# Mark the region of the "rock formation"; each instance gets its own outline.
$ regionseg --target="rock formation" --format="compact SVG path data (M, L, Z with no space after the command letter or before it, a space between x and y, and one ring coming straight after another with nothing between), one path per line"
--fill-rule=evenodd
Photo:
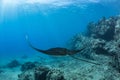
M88 55L86 56L91 56L92 54L92 58L96 59L96 60L100 58L99 54L100 55L103 55L108 56L111 61L112 59L112 62L108 62L119 72L120 72L120 16L115 16L117 17L111 17L108 19L107 19L104 17L99 21L96 23L92 22L88 24L87 31L85 36L79 34L75 36L74 35L74 39L73 37L71 44L72 42L71 48L77 49L84 46L88 46L86 50L87 52L88 50L88 53L84 52L84 53ZM95 57L98 56L97 58Z

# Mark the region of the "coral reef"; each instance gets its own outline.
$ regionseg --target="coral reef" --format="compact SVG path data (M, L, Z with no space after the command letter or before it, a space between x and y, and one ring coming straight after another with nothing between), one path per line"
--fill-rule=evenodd
M0 69L0 73L3 73L4 71Z
M27 62L22 65L21 66L21 71L26 71L32 69L36 67L37 62Z
M98 61L100 59L101 61L104 61L105 60L103 56L101 57L101 55L105 55L105 56L109 57L108 64L110 64L115 69L119 72L120 72L120 16L115 16L117 17L111 17L108 19L107 19L104 17L99 21L96 23L92 22L88 24L87 31L87 32L85 36L83 36L79 34L75 36L74 37L71 42L72 43L73 43L72 47L70 48L79 49L82 45L82 47L87 46L86 51L88 51L87 55L90 56L92 55L92 58ZM101 58L103 59L101 60L100 58ZM84 54L83 56L85 56Z
M45 66L39 66L35 68L34 69L28 70L18 75L18 80L65 80L63 74L64 73L59 70L55 69L51 69Z
M12 61L5 66L8 68L13 68L17 67L21 65L19 61L15 60Z
M100 21L97 22L99 23L92 23L94 22L89 23L88 28L88 32L89 36L96 38L98 38L103 39L109 41L114 39L115 30L116 22L118 18L116 17L111 17L111 18L107 20L104 16ZM110 34L110 35L109 36L109 34Z
M65 80L64 76L62 75L65 74L61 71L56 69L51 69L48 73L46 77L46 80Z
M7 73L6 75L6 71L2 72L1 70L0 73L0 78L3 78L0 80L16 80L16 78L17 76L19 78L17 80L120 80L120 16L115 16L117 17L112 17L107 19L104 17L96 23L92 22L88 24L87 31L85 35L77 34L71 39L69 44L68 47L70 49L76 50L80 49L84 47L86 49L81 52L77 54L74 55L74 56L79 58L80 57L84 59L90 60L94 62L98 63L101 65L96 65L82 61L77 60L72 58L68 56L61 57L43 58L39 58L38 60L38 56L30 58L29 57L27 61L25 58L25 63L22 65L21 66L19 70L21 72L17 72L17 75L14 71L15 68L9 69L14 72L11 72L14 73L15 73L14 76L12 78L10 72L9 76L10 74L9 78ZM40 61L40 63L38 62L33 62L36 61ZM32 62L27 62L28 60ZM1 69L3 70L2 66ZM16 76L15 78L15 74L16 74Z

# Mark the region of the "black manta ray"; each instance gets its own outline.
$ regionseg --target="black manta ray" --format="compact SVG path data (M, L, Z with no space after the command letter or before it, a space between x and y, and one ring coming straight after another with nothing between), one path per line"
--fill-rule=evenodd
M35 47L29 42L28 37L27 35L26 38L26 39L30 47L37 51L48 55L59 56L64 56L68 55L76 59L90 63L98 65L100 64L94 62L83 59L78 58L74 56L73 55L78 53L84 50L86 48L83 48L79 50L70 50L66 48L57 47L48 49L46 50L42 50Z

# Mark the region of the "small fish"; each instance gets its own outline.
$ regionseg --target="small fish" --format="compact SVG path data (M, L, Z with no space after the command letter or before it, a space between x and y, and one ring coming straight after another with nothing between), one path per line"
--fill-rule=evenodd
M78 58L74 56L73 55L78 53L84 50L86 48L83 48L79 50L70 50L66 48L57 47L48 49L49 50L42 50L35 47L29 42L28 37L27 35L26 38L26 39L30 47L39 52L49 55L60 56L64 56L68 55L75 59L79 60L90 63L98 65L100 64L94 62L83 59Z

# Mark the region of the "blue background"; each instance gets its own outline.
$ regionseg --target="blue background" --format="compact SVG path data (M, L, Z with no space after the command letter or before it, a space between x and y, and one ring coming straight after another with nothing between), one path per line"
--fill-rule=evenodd
M16 11L18 15L17 17L16 17L9 15L9 13L4 17L3 21L0 22L0 55L13 55L21 53L21 54L27 52L25 53L35 52L34 50L29 47L25 38L26 35L30 36L29 37L30 42L35 46L41 49L47 49L53 47L64 47L67 41L73 36L77 33L85 32L87 24L92 21L98 22L97 21L104 16L107 18L108 18L111 16L115 16L120 14L120 7L119 0L114 2L96 3L91 3L84 5L86 6L85 8L81 8L77 6L71 5L70 5L65 8L49 9L50 10L46 12L46 14L41 13L39 10L39 7L35 8L39 11L33 12L29 13L31 12L25 13L25 11L21 8L23 7L18 7Z

